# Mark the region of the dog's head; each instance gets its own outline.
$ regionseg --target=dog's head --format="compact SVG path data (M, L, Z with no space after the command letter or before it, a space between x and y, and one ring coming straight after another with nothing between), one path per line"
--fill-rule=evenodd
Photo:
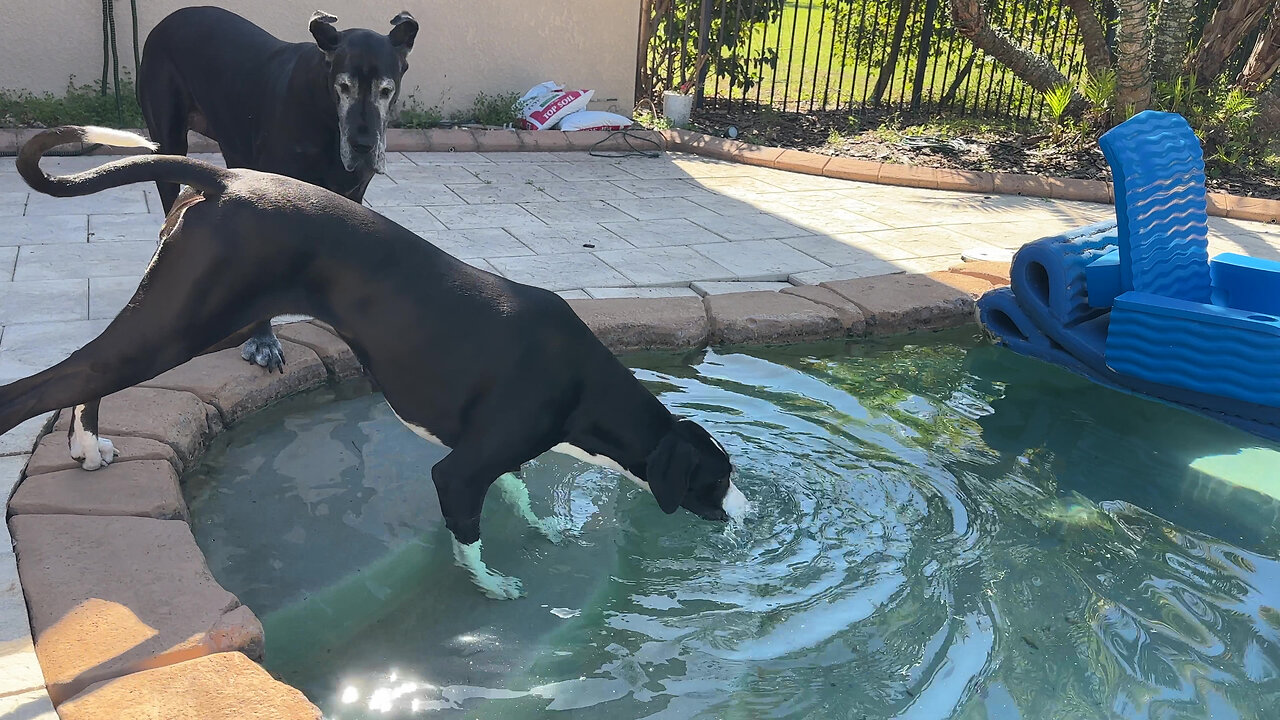
M326 58L329 69L329 90L338 114L340 156L347 171L368 170L383 172L385 164L386 128L393 104L399 96L402 77L408 67L407 59L418 31L418 23L406 10L391 20L392 30L386 35L363 29L338 30L333 26L338 18L318 10L310 20L309 29Z
M722 521L741 516L746 511L746 499L729 479L733 469L726 451L705 429L691 420L678 419L646 459L644 478L662 510L669 514L682 507L705 519Z

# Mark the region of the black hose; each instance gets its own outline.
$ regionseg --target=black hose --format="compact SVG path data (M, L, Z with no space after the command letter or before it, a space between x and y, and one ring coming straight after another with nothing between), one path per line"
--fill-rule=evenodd
M655 158L660 156L661 146L653 140L626 130L616 130L589 148L588 154L595 157L608 158L644 157ZM627 149L616 151L601 150L601 146L615 139L620 137ZM636 143L646 143L653 146L651 150Z
M118 122L123 123L123 117L122 102L120 92L119 65L117 40L114 16L114 0L105 0L108 10L111 56L113 73L114 91Z
M134 82L137 83L140 72L140 52L138 20L137 0L130 0L132 17L132 33L135 67Z
M102 0L103 63L102 68L102 74L100 88L100 94L104 96L107 94L108 71L109 65L109 36L108 19L109 11L108 0Z

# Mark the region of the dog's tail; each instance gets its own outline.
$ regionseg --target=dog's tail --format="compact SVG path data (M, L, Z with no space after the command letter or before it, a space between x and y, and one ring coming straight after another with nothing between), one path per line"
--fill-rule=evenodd
M144 147L155 151L158 146L139 135L124 131L98 127L63 126L40 132L22 146L16 162L17 171L33 190L56 197L67 197L87 195L106 189L142 182L160 181L187 185L205 193L220 193L226 186L228 171L214 165L182 156L153 155L133 156L109 162L87 171L68 175L50 176L39 167L40 160L47 151L57 146L76 142L95 143L120 147Z

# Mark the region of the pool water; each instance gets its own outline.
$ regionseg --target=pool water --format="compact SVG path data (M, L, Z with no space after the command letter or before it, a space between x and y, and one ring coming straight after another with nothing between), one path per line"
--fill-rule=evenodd
M495 492L483 512L484 555L491 568L522 578L528 597L508 602L484 599L453 561L429 473L443 452L401 427L379 396L360 384L315 390L250 418L222 437L184 480L196 536L216 577L264 620L268 670L304 691L331 718L954 718L968 720L1079 718L1280 718L1280 446L1184 411L1110 390L957 333L919 338L920 344L839 344L631 357L636 373L668 406L701 422L729 449L754 510L742 525L713 525L684 512L665 516L641 489L605 470L549 453L524 471L537 514L558 516L573 536L556 546L525 526Z

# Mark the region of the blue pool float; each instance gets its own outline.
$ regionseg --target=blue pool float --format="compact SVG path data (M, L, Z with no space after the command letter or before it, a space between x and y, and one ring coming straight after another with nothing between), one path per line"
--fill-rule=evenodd
M1012 263L1010 288L989 292L978 301L980 321L998 342L1022 354L1052 362L1110 386L1157 397L1205 413L1273 439L1280 439L1280 262L1231 254L1208 257L1208 224L1203 157L1198 138L1180 115L1146 110L1103 135L1099 142L1113 173L1117 219L1031 242L1018 251Z

